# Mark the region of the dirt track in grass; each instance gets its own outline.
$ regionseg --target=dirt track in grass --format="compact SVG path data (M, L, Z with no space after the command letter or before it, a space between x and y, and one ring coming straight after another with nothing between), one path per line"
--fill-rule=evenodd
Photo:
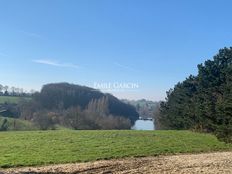
M150 157L134 158L130 158L115 160L105 160L93 162L83 163L66 164L46 166L42 167L34 167L18 168L3 170L0 174L56 174L54 173L63 174L94 174L98 173L105 174L109 174L113 173L118 174L138 173L145 174L155 174L191 174L195 173L220 174L232 174L232 152L219 152L215 153L189 154L168 156Z

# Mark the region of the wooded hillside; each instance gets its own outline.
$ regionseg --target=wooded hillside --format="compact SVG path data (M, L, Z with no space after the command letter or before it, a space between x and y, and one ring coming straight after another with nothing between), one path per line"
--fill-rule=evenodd
M31 120L39 124L42 129L52 128L53 124L58 124L63 126L72 128L77 129L130 129L131 125L137 120L139 116L134 107L119 100L115 97L110 94L105 94L97 90L88 87L65 83L58 83L54 84L48 84L43 86L41 92L33 94L32 100L24 102L20 107L21 109L21 117L27 120Z

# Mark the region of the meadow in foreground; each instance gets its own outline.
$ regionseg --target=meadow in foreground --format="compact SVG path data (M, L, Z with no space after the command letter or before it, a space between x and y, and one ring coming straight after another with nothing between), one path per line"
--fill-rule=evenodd
M19 166L28 166L52 164L63 163L77 162L92 161L102 159L107 159L127 157L154 156L159 155L182 153L191 153L215 151L224 151L232 149L232 145L227 144L220 142L212 135L195 133L188 131L84 131L62 130L55 131L20 131L0 132L0 167L3 168Z

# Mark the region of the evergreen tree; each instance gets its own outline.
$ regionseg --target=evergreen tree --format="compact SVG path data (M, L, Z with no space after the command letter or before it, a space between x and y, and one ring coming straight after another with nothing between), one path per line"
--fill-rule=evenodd
M213 57L213 60L208 60L203 64L198 65L198 72L197 76L191 76L184 81L177 84L174 88L167 92L167 97L165 102L161 103L160 114L160 118L159 120L163 127L167 129L193 129L206 132L211 132L215 133L218 137L228 142L232 142L232 48L225 48L221 49L217 55Z

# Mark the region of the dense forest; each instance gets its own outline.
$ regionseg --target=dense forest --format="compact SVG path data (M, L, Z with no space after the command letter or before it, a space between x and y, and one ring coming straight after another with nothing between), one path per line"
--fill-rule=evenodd
M32 96L31 100L24 101L19 104L20 116L21 119L32 121L38 125L42 129L53 129L56 124L69 128L78 129L130 129L130 128L138 118L139 116L134 107L128 104L123 103L115 97L109 94L105 94L97 90L88 87L76 85L65 83L57 83L55 84L50 84L44 85L41 91L36 93Z
M195 76L191 75L182 82L175 85L174 89L170 89L167 93L166 101L161 103L159 119L159 123L161 124L163 129L190 129L199 131L204 132L214 133L218 137L223 140L227 142L232 142L232 47L230 48L226 48L219 50L218 54L214 56L212 60L208 60L201 64L198 65L198 74Z

